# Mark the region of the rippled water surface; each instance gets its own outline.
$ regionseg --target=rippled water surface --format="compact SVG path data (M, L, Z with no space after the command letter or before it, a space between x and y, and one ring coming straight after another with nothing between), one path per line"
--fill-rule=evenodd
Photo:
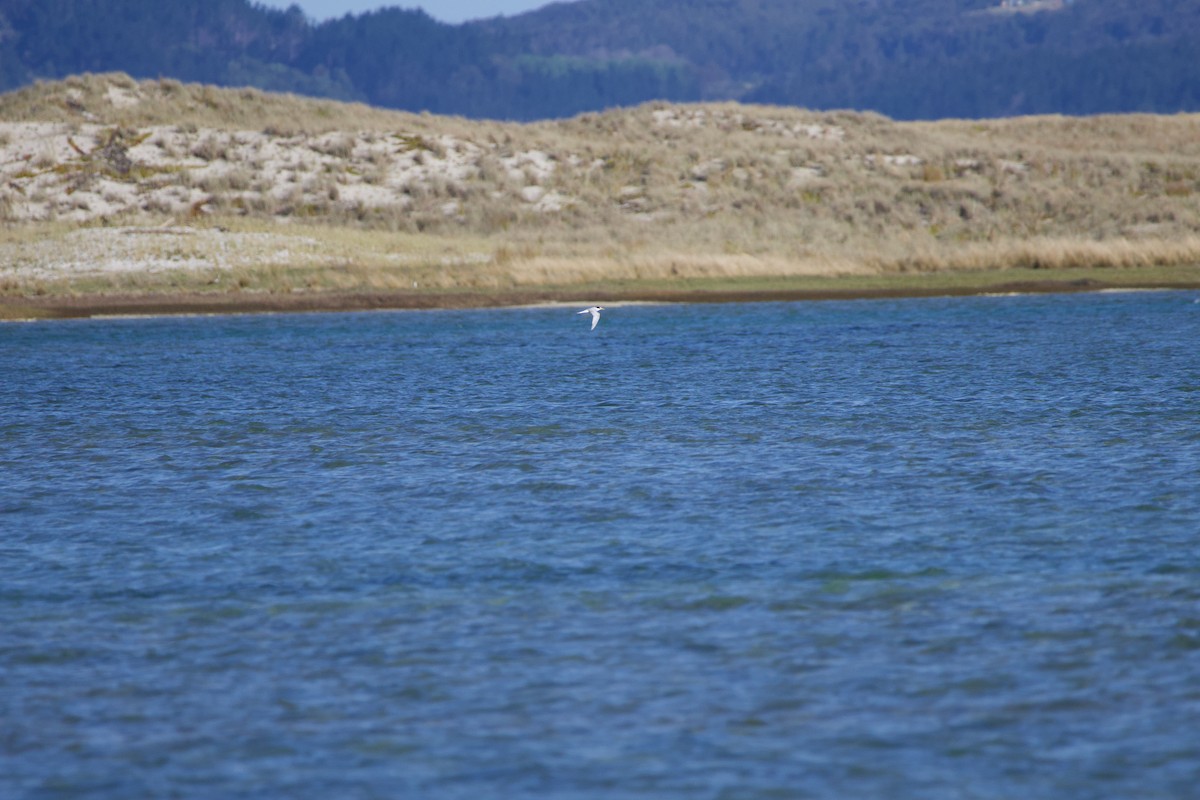
M794 797L1047 798L1196 796L1200 767L1200 307L1187 292L1080 296L611 308L594 332L569 309L31 323L0 326L0 797L243 798L790 798Z

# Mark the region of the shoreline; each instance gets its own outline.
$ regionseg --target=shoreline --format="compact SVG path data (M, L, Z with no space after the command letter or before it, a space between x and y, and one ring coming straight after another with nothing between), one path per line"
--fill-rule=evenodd
M1111 282L1092 278L1073 280L1045 280L999 281L971 286L850 288L672 289L631 287L613 290L565 289L515 289L496 291L442 292L335 292L280 294L242 292L222 294L192 293L129 295L98 295L19 297L0 297L0 321L26 321L105 318L293 313L337 313L382 310L453 310L603 303L718 303L856 300L1051 294L1111 291L1137 291L1200 290L1200 281L1148 281L1140 283Z

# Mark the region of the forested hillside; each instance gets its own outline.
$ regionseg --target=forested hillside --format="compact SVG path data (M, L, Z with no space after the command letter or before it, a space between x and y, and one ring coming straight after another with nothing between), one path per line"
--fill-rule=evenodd
M295 8L281 12L238 0L0 0L0 89L76 73L121 70L138 77L163 77L357 100L398 109L519 120L554 117L657 99L680 101L728 99L809 107L871 109L899 119L1136 111L1171 112L1200 109L1200 4L1190 0L727 0L587 0L556 4L528 14L455 26L442 24L420 11L391 9L315 24Z

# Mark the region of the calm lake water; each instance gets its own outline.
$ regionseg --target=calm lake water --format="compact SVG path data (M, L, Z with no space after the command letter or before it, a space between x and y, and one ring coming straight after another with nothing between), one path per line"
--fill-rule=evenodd
M1200 308L1194 292L1031 297L611 308L593 333L572 308L63 322L0 325L0 796L7 798L1003 798L1196 797L1200 771Z

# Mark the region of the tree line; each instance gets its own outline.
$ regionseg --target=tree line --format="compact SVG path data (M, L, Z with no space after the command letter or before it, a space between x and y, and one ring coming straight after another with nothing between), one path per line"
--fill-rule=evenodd
M870 109L898 119L1001 116L1026 113L1171 112L1200 109L1200 4L1186 0L1061 0L1040 11L1002 9L996 0L579 0L514 17L457 25L442 24L421 11L392 8L315 24L296 7L279 11L241 0L0 0L0 90L81 72L124 71L136 77L165 77L223 85L247 85L418 111L518 120L559 117L657 99L680 101L730 99L821 108Z

